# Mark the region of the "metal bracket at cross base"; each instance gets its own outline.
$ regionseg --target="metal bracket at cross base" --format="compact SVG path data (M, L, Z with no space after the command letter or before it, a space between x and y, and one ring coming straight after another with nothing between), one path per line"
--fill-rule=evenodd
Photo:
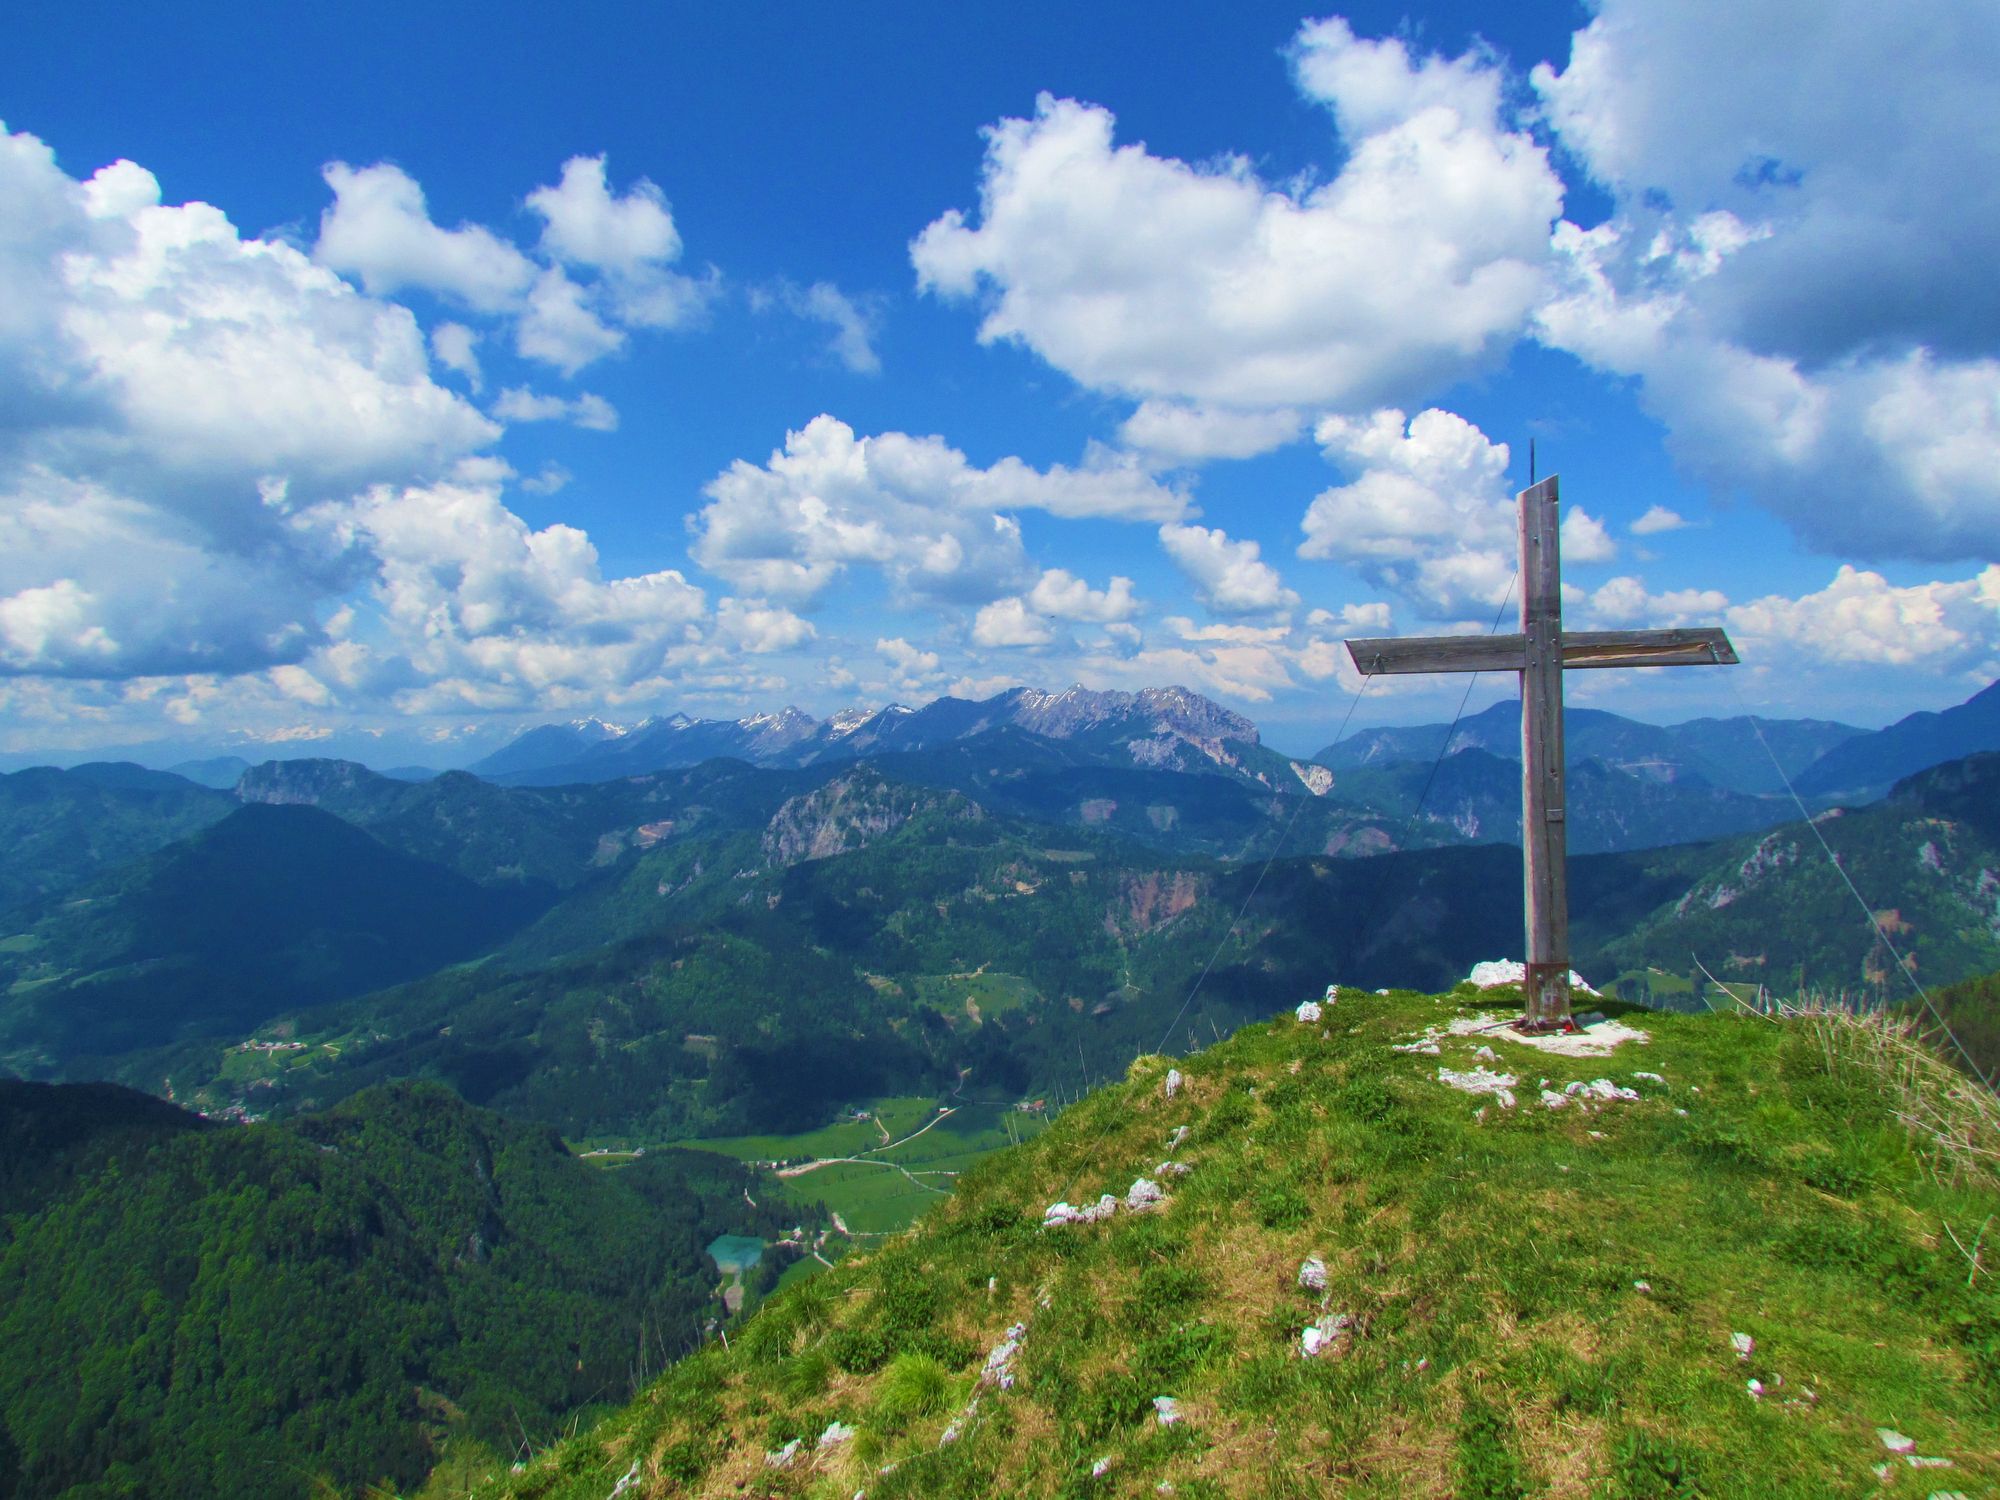
M1552 964L1531 962L1526 964L1522 982L1523 1014L1515 1024L1514 1030L1530 1034L1549 1034L1573 1032L1578 1029L1572 1016L1568 962Z

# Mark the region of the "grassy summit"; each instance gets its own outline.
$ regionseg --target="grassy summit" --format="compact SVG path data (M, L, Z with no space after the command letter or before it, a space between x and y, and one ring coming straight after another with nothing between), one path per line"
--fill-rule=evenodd
M1601 1058L1564 1057L1448 1026L1501 1018L1492 996L1348 995L1312 1025L1285 1016L1175 1065L1185 1078L1169 1098L1167 1059L1145 1058L1034 1141L991 1158L913 1232L778 1296L731 1338L678 1366L621 1413L530 1463L495 1492L512 1497L1089 1495L1781 1496L1987 1494L2000 1479L2000 1302L1987 1269L2000 1202L1995 1102L1889 1024L1831 1017L1628 1015L1649 1037ZM1048 1206L1126 1194L1142 1175L1167 1191L1163 1208L1044 1228ZM1439 1079L1479 1068L1514 1077L1512 1108ZM1602 1099L1564 1089L1601 1079L1636 1096ZM1324 1290L1300 1285L1309 1257L1324 1265ZM1431 1031L1439 1051L1395 1051Z

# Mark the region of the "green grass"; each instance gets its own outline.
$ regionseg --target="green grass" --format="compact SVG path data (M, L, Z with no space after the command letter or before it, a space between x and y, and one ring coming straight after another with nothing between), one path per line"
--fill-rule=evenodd
M1603 1059L1569 1059L1490 1040L1519 1081L1513 1110L1444 1087L1436 1071L1474 1067L1480 1038L1445 1038L1440 1056L1391 1052L1390 1044L1459 1014L1459 997L1345 998L1322 1029L1281 1018L1180 1063L1187 1086L1164 1099L1165 1059L1144 1059L1028 1144L986 1158L915 1229L771 1299L733 1341L672 1371L630 1406L482 1495L601 1497L638 1461L629 1495L1033 1496L1150 1495L1164 1482L1181 1496L1846 1496L1993 1492L2000 1483L2000 1297L1967 1248L2000 1212L2000 1123L1993 1100L1881 1022L1725 1014L1640 1016L1651 1042ZM1191 1132L1174 1154L1191 1166L1163 1212L1043 1231L1041 1211L1058 1197L1080 1204L1153 1170L1178 1126ZM852 1443L781 1472L765 1468L776 1412L809 1442L835 1418L860 1429ZM1878 1426L1898 1428L1953 1468L1876 1477ZM967 1417L980 1364L1012 1323L1027 1325L1012 1390L984 1389ZM1538 1092L1604 1076L1639 1091L1638 1100L1547 1110ZM1301 1358L1300 1331L1325 1311L1352 1319L1331 1358ZM1324 1299L1296 1285L1308 1253L1329 1270ZM1186 1420L1170 1429L1152 1419L1154 1396L1175 1396ZM1756 1340L1748 1361L1730 1348L1735 1331Z

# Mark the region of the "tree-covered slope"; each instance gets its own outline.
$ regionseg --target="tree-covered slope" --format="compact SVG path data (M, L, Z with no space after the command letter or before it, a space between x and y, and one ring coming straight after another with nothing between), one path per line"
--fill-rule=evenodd
M721 762L590 785L502 788L464 772L448 772L421 783L397 781L349 761L296 760L265 763L245 774L236 791L246 803L315 806L373 834L380 841L408 855L447 867L480 884L569 889L585 882L633 850L698 833L759 824L803 782L796 774L757 770L738 762Z
M533 915L540 902L532 891L485 889L445 868L399 853L332 815L305 806L252 805L238 808L212 827L127 865L29 914L34 919L0 948L0 979L12 987L0 1004L0 1050L22 1072L195 1036L232 1035L278 1010L378 988L481 953Z
M679 1365L620 1413L477 1492L497 1500L688 1496L1296 1496L1827 1497L1986 1491L2000 1481L2000 1300L1989 1275L1960 1250L2000 1208L1993 1100L1892 1028L1841 1017L1633 1016L1648 1037L1605 1057L1554 1056L1492 1032L1441 1036L1433 1050L1395 1050L1412 1039L1497 1019L1457 998L1346 993L1320 1021L1256 1025L1191 1060L1143 1059L1036 1141L991 1158L910 1234L774 1299L731 1339ZM1102 1221L1044 1224L1052 1204L1093 1204L1119 1200ZM1511 1104L1450 1085L1483 1069L1512 1083ZM1134 1212L1141 1178L1161 1191L1157 1207Z
M1943 984L2000 968L2000 755L1987 754L1933 768L1899 784L1886 800L1858 809L1835 809L1765 834L1699 850L1665 850L1627 858L1678 880L1672 896L1621 936L1606 935L1599 962L1611 971L1656 967L1683 975L1699 960L1718 980L1762 983L1787 995L1807 988L1901 1001L1908 982L1895 978L1895 960L1854 898L1858 889L1884 934L1925 984Z
M229 795L165 773L149 772L137 766L89 765L65 771L43 766L0 776L0 912L66 893L104 871L153 852L219 821L235 806Z
M0 1095L0 1138L57 1160L87 1153L92 1167L38 1206L0 1219L0 1451L12 1454L13 1472L0 1471L0 1494L306 1496L322 1478L349 1489L374 1481L420 1483L444 1438L459 1434L502 1452L551 1433L564 1412L619 1396L695 1339L715 1277L701 1249L716 1232L750 1227L743 1169L719 1158L671 1152L609 1174L577 1161L554 1135L470 1108L442 1088L401 1086L363 1094L330 1113L288 1125L200 1129L155 1117L155 1100L120 1108L99 1089L10 1085ZM79 1131L99 1112L118 1120L116 1130Z

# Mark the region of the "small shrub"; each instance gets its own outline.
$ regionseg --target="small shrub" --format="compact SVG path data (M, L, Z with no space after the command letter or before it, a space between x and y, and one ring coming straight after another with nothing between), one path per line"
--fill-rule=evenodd
M1216 1363L1228 1352L1231 1341L1228 1331L1206 1323L1190 1323L1143 1342L1135 1353L1134 1376L1157 1394L1164 1393L1199 1371Z
M1353 1078L1334 1094L1332 1102L1336 1109L1350 1118L1366 1122L1375 1122L1385 1119L1395 1108L1394 1096L1383 1081L1373 1076Z
M879 1330L871 1328L848 1328L836 1333L828 1342L827 1351L831 1359L844 1371L854 1374L867 1374L879 1369L888 1359L890 1351L888 1340Z
M1310 1214L1310 1205L1304 1194L1290 1185L1280 1184L1261 1193L1254 1204L1258 1222L1267 1228L1280 1229L1294 1228L1304 1223Z
M1195 1132L1196 1141L1203 1142L1225 1140L1241 1135L1254 1118L1254 1103L1246 1094L1232 1091L1217 1102Z
M1205 1278L1192 1268L1170 1263L1151 1266L1141 1273L1127 1309L1133 1323L1142 1330L1151 1331L1168 1327L1176 1320L1181 1310L1199 1299L1207 1289Z
M1615 1500L1701 1500L1711 1492L1703 1485L1699 1451L1655 1436L1640 1429L1630 1429L1621 1436L1614 1451L1610 1492Z

